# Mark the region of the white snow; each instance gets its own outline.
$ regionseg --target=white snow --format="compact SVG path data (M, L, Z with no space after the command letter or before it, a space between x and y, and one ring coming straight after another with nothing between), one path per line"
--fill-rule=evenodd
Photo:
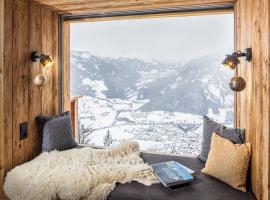
M209 84L209 89L212 94L216 97L219 98L221 98L220 89L217 85L213 84Z
M112 145L115 145L125 140L131 139L139 142L140 146L142 150L166 153L184 154L193 156L197 155L200 151L202 139L202 124L203 120L202 116L195 115L187 113L158 111L144 112L134 109L138 107L133 105L142 105L147 101L135 101L116 99L105 99L98 97L89 97L85 96L79 100L79 118L80 126L87 127L91 130L86 137L87 144L98 146L104 146L104 137L109 132L112 138ZM226 112L231 112L234 110L220 109L220 115L214 114L210 108L208 115L209 116L220 122L225 122Z
M90 86L91 90L94 90L96 94L97 97L100 97L105 98L105 94L104 96L103 91L104 91L108 90L104 83L104 81L92 80L88 78L86 78L82 80L82 84L88 86Z

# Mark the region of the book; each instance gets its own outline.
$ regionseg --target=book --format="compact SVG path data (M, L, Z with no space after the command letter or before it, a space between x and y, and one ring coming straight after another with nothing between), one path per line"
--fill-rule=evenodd
M190 182L194 180L194 177L191 175L195 173L195 171L175 161L168 161L170 162L166 162L154 164L151 165L153 169L154 173L161 182L165 187L170 187Z
M177 162L180 166L181 164L181 167L185 169L186 171L187 169L187 172L193 176L197 173L193 170L189 168L184 165L182 165L182 164ZM174 162L176 161L171 161Z

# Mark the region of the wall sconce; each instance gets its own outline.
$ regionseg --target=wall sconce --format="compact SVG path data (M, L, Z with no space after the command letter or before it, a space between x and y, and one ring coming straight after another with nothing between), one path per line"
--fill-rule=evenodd
M36 75L33 79L33 84L37 86L41 86L45 84L47 81L47 77L46 76L42 74L40 74Z
M229 85L231 89L232 90L236 92L239 92L245 89L246 83L245 81L242 77L236 76L232 78L229 84Z
M222 63L224 66L232 70L236 68L240 62L239 59L239 57L245 57L246 59L246 61L250 62L252 58L252 50L251 48L247 48L245 51L245 52L238 51L226 56L226 57ZM229 85L232 91L239 92L245 89L246 84L245 80L241 77L237 76L234 76L230 81Z
M222 63L222 64L230 69L232 69L232 70L236 68L240 62L239 59L239 57L244 57L247 59L245 60L250 62L252 58L252 50L251 48L247 48L245 51L245 52L238 51L228 55L226 55L226 57Z
M41 63L43 67L51 67L54 63L53 59L48 55L45 55L36 51L31 54L31 60L34 62L39 62ZM33 84L37 86L41 86L45 84L47 81L47 77L45 75L41 74L37 74L33 79Z
M34 62L40 62L43 66L44 67L51 67L54 63L53 59L48 55L45 55L36 51L32 53L31 56L31 60Z

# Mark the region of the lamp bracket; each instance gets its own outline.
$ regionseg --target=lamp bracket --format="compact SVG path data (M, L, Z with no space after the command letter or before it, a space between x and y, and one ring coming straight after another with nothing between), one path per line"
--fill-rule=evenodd
M244 52L238 51L234 53L238 56L236 57L246 57L246 60L250 62L252 58L252 49L250 48L246 48Z
M252 49L251 48L247 48L245 51L246 55L246 60L250 62L252 58Z
M44 56L44 55L36 51L34 51L31 55L31 60L34 62L39 62Z

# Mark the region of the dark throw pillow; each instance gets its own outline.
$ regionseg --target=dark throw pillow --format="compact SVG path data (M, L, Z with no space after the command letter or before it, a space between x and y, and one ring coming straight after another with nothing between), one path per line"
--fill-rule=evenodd
M77 146L77 144L73 137L72 126L69 112L65 112L57 116L37 116L36 119L38 126L40 134L42 134L42 151L44 152L48 152L54 150L58 150L60 151L70 149L76 146Z
M234 143L237 144L243 144L245 140L245 133L244 129L232 128L227 127L223 125L212 120L206 116L204 116L203 123L203 135L202 148L199 157L203 162L206 162L210 148L211 140L213 132L215 132L222 137L229 140Z

